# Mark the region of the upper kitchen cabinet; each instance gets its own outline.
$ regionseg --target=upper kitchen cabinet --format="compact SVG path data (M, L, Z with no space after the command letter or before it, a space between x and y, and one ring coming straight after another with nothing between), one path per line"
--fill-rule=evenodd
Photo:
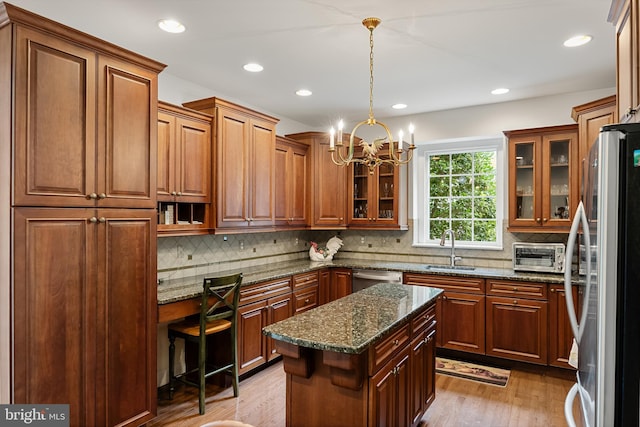
M165 66L154 61L129 53L123 54L119 48L79 33L67 34L69 29L42 22L33 27L30 16L18 8L4 4L15 26L5 28L3 54L11 68L2 74L3 93L14 93L13 115L13 206L115 207L156 208L156 155L157 75Z
M226 232L234 230L245 231L249 228L268 229L274 226L274 176L276 129L277 119L218 98L213 97L183 104L185 107L210 114L214 116L214 147L215 219L216 229Z
M309 205L310 199L309 195L311 178L310 173L310 163L309 146L286 137L276 136L275 162L275 225L280 228L303 228L309 225Z
M509 232L568 232L571 224L570 220L577 205L579 196L578 181L578 128L576 124L541 128L505 131L509 141Z
M614 24L616 28L617 112L617 117L620 122L636 122L640 121L640 84L640 25L639 0L613 0L610 7L608 21Z
M600 128L608 124L617 122L616 109L616 95L607 97L584 104L572 108L572 117L578 125L578 144L579 178L581 183L583 176L583 160L588 154L591 147L599 136Z
M157 182L158 214L158 235L209 233L209 204L211 200L211 184L212 180L211 163L211 138L212 116L169 104L164 102L158 102L158 159Z
M290 134L286 137L308 144L311 148L311 157L312 161L311 174L311 227L318 229L335 229L346 228L347 223L346 206L348 175L348 167L339 166L334 163L328 150L330 141L328 133L318 132L306 132L304 133Z
M407 229L407 201L406 197L407 167L395 167L391 164L383 163L371 174L368 167L362 164L353 164L349 166L349 180L351 185L348 189L349 206L348 211L348 228L391 229ZM381 151L386 152L386 146Z

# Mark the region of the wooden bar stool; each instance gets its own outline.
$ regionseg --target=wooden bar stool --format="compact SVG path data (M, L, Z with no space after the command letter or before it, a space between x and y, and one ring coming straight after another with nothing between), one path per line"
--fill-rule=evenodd
M207 377L224 372L231 374L235 398L239 395L238 384L237 327L237 312L242 276L240 272L234 275L204 279L200 315L168 326L168 335L170 343L169 352L170 398L173 398L174 384L176 380L199 388L199 412L202 416L205 412L205 382ZM230 330L232 360L228 363L215 366L207 363L207 337L226 330ZM198 366L182 374L174 375L175 347L175 338L181 338L198 344ZM188 380L187 375L198 372L198 383Z

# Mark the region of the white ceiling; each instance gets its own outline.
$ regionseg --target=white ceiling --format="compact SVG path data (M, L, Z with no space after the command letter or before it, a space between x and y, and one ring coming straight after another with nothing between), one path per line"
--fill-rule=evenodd
M374 31L374 114L381 118L564 93L615 87L615 27L606 21L611 0L184 0L9 0L14 4L167 64L165 72L208 89L201 97L217 96L255 106L274 115L295 120L312 128L327 127L341 117L353 122L366 119L369 103L369 33L361 24L363 17L374 16L381 18L383 23ZM168 17L178 19L186 25L187 31L178 35L164 33L156 26L157 20ZM586 33L595 37L589 45L572 49L562 47L564 39L579 33ZM248 73L241 68L247 62L260 62L265 68L261 74ZM508 87L512 91L500 97L489 94L495 87ZM298 97L294 91L303 87L313 91L312 97ZM399 102L407 104L408 108L400 111L392 110L391 105Z

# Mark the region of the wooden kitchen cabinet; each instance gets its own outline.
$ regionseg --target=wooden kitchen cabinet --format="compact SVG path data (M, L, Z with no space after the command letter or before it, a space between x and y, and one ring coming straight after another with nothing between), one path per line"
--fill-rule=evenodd
M319 278L318 271L314 271L295 275L292 277L294 300L294 314L299 314L319 306Z
M579 195L578 183L579 179L578 143L577 124L542 128L508 131L504 132L509 141L509 232L568 232L571 224L571 219L578 203Z
M499 280L487 280L486 319L486 354L488 355L546 365L548 352L548 318L547 285L543 283L520 282Z
M426 411L435 399L435 382L436 378L435 371L436 343L436 314L435 305L426 310L424 314L418 316L419 322L414 321L412 325L412 331L413 337L410 348L412 372L411 377L411 389L410 393L411 403L411 425L415 426L419 425L422 416Z
M311 173L311 228L320 229L326 228L335 229L346 228L347 222L347 187L348 179L347 174L348 168L334 164L328 151L329 145L329 134L317 131L285 135L289 138L308 144L311 148L311 158L312 162Z
M11 78L5 80L6 93L14 93L14 129L13 206L116 207L155 208L157 73L164 67L155 62L134 58L140 63L118 58L118 49L85 35L72 35L77 41L18 24L15 28L15 40L4 48L12 50L15 70L13 74L13 91L9 88ZM13 14L15 8L7 6Z
M0 11L4 19L0 34L0 84L3 95L0 100L0 205L0 292L7 297L0 308L6 322L0 322L0 400L9 403L69 403L71 426L99 425L106 426L142 425L154 417L157 403L156 362L156 268L157 74L164 68L162 64L3 2Z
M352 293L352 270L348 268L332 268L330 271L331 277L331 281L329 293L329 300L333 301L348 295Z
M407 168L394 166L389 164L381 164L371 175L368 167L362 164L351 164L349 168L349 180L351 184L348 189L348 228L383 229L407 229L407 202L406 198Z
M640 107L640 74L639 70L640 62L640 4L638 0L612 0L608 17L608 21L614 24L616 29L616 74L617 115L618 121L623 123L640 121L640 115L638 111Z
M241 292L238 313L238 345L239 373L244 374L264 364L278 356L273 340L262 334L262 328L266 326L291 316L293 304L292 299L291 276L279 279L243 286Z
M392 360L388 363L370 379L371 398L369 402L373 417L371 426L407 426L411 425L411 390L411 362L410 347L406 344L403 349L399 350Z
M444 290L443 294L439 297L436 303L436 315L438 323L437 346L455 350L484 354L485 350L485 280L480 278L470 278L452 277L412 273L404 273L404 283L410 285L430 286L440 288Z
M275 165L275 225L279 228L303 228L309 225L310 184L311 178L309 146L282 136L276 136Z
M330 302L331 275L330 270L331 269L323 269L318 271L319 281L319 306Z
M275 158L276 136L275 129L278 119L266 115L215 97L184 103L185 107L213 115L215 124L214 135L215 158L214 167L216 203L215 220L216 228L223 232L235 229L239 231L250 229L271 229L274 224Z
M566 293L563 285L554 284L549 286L548 302L549 316L549 334L548 357L548 365L566 368L575 369L568 364L573 338L573 334L568 315L566 303ZM574 286L572 289L572 296L575 308L579 308L578 301L578 288Z
M98 209L16 208L14 253L15 285L13 316L15 346L13 399L15 403L49 403L70 402L70 425L115 425L138 424L154 417L156 405L156 281L155 211L139 209Z
M211 167L211 116L159 101L158 114L158 158L157 181L158 214L158 230L161 235L171 235L207 233L209 228L209 205L211 198L211 184L212 180Z
M607 97L584 104L572 108L572 117L578 125L578 140L579 146L578 150L579 172L578 170L579 183L581 183L584 177L583 162L600 133L600 127L617 122L616 105L616 95ZM580 184L578 188L583 188Z

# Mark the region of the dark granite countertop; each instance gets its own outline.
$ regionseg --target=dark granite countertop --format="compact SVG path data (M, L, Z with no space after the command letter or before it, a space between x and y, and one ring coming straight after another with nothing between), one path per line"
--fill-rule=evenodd
M428 264L412 263L387 262L371 260L345 259L335 259L329 262L315 262L307 260L300 260L263 265L247 268L223 271L205 276L219 276L243 272L243 286L329 267L341 267L357 269L383 270L434 274L446 276L495 278L499 279L563 284L564 276L561 274L549 274L526 272L517 272L511 269L502 269L478 267L472 270L444 270L427 268ZM166 304L199 296L202 290L203 279L205 275L177 279L165 280L158 284L158 305Z
M362 352L385 336L386 333L407 322L413 314L432 303L442 290L437 288L388 283L381 283L263 328L263 334L278 340L309 348L353 354L357 354Z

